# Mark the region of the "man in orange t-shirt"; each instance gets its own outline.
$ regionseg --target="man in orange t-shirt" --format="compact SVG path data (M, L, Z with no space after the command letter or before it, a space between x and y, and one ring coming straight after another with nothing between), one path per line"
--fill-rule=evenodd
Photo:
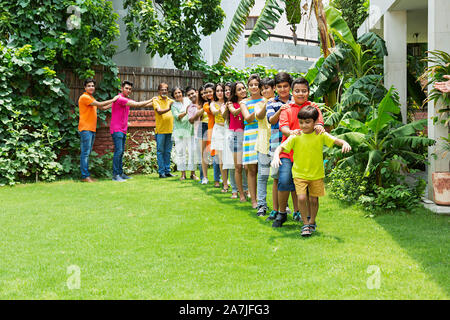
M87 79L84 83L85 92L80 97L78 101L79 109L79 122L78 129L80 136L81 143L80 144L81 150L80 159L81 181L86 182L95 182L90 176L88 169L88 160L94 143L97 124L97 108L104 110L112 103L116 101L121 96L117 95L113 99L102 102L96 101L92 94L95 92L95 80L91 79Z

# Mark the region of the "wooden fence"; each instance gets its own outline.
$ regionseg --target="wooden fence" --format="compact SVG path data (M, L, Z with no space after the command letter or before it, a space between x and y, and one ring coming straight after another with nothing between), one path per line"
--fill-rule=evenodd
M168 84L170 92L172 87L178 86L184 88L191 86L198 89L203 83L203 73L195 71L186 71L170 69L149 68L141 67L119 67L119 71L118 76L121 82L125 80L131 81L134 85L130 98L136 101L141 101L150 99L158 94L158 85L163 82ZM154 111L150 109L131 108L129 118L129 133L139 140L145 133L153 131L155 126L154 117ZM94 147L94 151L100 155L113 150L113 142L109 130L109 118L107 122L99 121ZM70 98L76 107L79 96L84 92L83 80L81 80L70 70L66 70L62 72L64 75L64 81L70 90ZM103 78L103 73L101 69L94 69L96 72L95 78L96 82L96 87L99 87ZM135 145L130 141L130 145Z

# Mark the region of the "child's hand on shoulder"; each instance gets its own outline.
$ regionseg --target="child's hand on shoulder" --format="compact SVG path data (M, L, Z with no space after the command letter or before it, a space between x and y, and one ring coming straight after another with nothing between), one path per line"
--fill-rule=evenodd
M314 126L314 129L316 133L316 135L319 135L325 132L325 130L323 126L319 124L318 124Z
M292 135L296 135L298 136L302 134L302 130L298 129L294 129L296 130L291 130L290 133L291 137Z
M285 110L290 108L290 106L291 105L285 104L281 106L280 109L281 110Z

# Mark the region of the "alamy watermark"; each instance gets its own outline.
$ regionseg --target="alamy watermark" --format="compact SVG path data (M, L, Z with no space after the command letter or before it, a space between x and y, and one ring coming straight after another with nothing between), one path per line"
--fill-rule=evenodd
M67 273L69 276L66 282L67 286L69 290L80 289L81 285L81 270L79 266L75 265L71 265L67 267Z
M366 282L367 288L371 290L374 289L379 289L381 285L381 270L378 266L374 265L369 265L366 271L366 272L371 275L367 280Z
M66 23L68 30L80 29L81 25L81 9L77 6L72 5L67 8L67 13L72 15L67 18Z

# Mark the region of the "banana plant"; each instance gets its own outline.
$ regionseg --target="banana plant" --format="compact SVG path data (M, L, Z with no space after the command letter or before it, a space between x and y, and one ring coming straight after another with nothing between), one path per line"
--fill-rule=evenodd
M417 131L424 129L427 124L427 120L425 119L405 124L395 118L400 112L400 107L396 101L394 88L392 86L377 107L373 107L365 123L351 117L347 117L341 121L339 126L333 133L341 133L336 136L349 142L353 149L352 153L348 155L344 155L338 151L330 151L333 157L340 158L336 165L341 166L350 166L356 168L360 167L365 169L363 175L367 177L374 173L377 186L382 187L382 171L383 165L389 164L390 168L395 167L394 162L400 161L404 163L409 164L425 161L425 156L416 150L417 148L430 146L434 144L435 140L417 135Z
M350 29L339 11L332 7L328 7L325 11L330 30L340 41L328 56L322 56L308 71L306 78L311 80L313 85L311 91L315 98L321 97L333 90L338 90L337 102L341 100L342 83L351 85L355 82L363 83L369 87L371 81L378 82L378 78L372 76L381 74L383 57L388 54L385 43L380 37L373 33L368 33L355 40ZM340 82L335 80L340 78Z
M270 28L274 28L285 11L288 22L294 34L294 41L296 38L296 26L301 20L301 6L303 2L306 9L309 2L311 1L311 9L313 9L317 19L320 33L324 35L324 43L322 40L322 48L327 56L329 53L329 48L333 46L333 41L330 42L330 36L327 29L322 0L267 0L247 41L249 47L256 45L263 41L267 40L270 34ZM229 60L233 52L235 47L244 31L249 14L255 4L255 0L241 0L231 22L219 59L218 63L225 65Z

